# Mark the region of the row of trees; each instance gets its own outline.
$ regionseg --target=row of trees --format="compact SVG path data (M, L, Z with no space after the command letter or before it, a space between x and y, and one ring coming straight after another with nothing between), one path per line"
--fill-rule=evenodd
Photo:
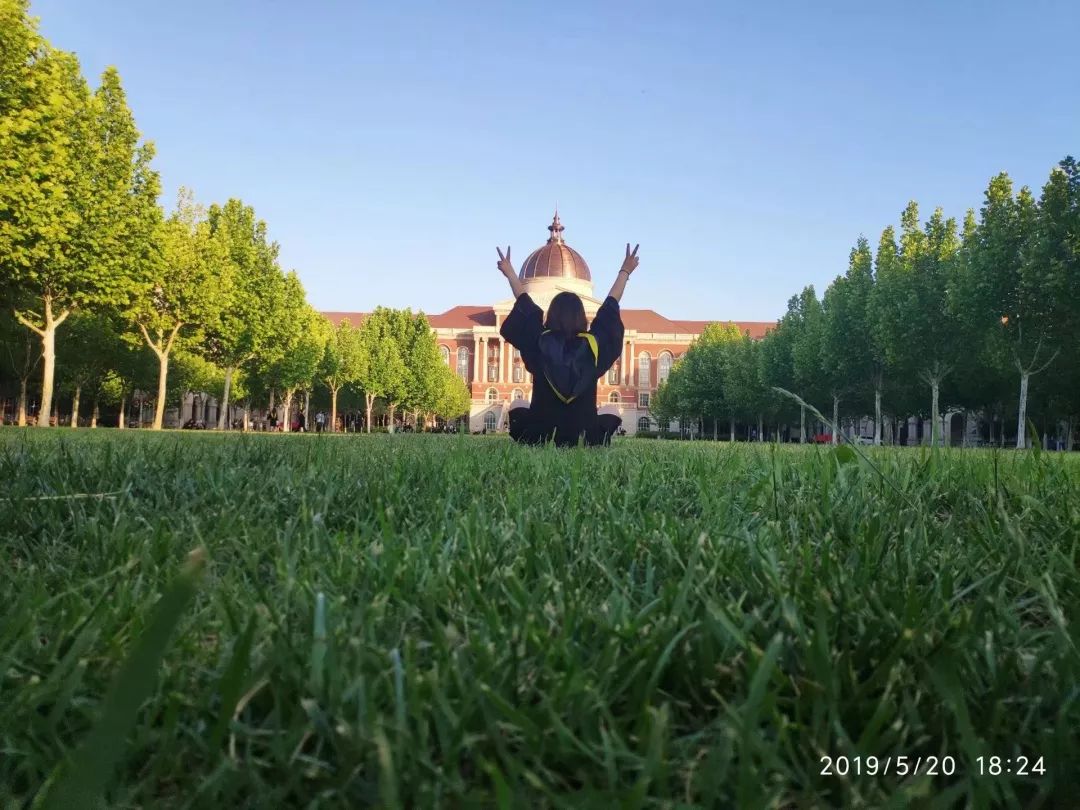
M400 408L452 418L468 412L468 392L439 359L436 344L423 314L379 309L360 326L344 322L334 328L310 306L298 276L279 267L278 249L252 207L237 199L203 208L184 188L168 216L159 206L160 180L152 165L154 145L141 139L116 70L106 69L96 90L91 91L74 56L53 47L39 35L25 0L0 0L0 335L4 348L0 366L18 384L18 423L24 424L33 379L40 374L38 425L48 425L58 378L71 391L75 425L84 393L93 399L92 425L102 401L119 402L122 422L125 400L137 389L149 390L155 405L153 427L162 428L165 406L189 391L219 391L218 429L226 427L232 401L282 403L287 416L297 392L323 384L331 394L333 419L340 390L361 389L366 400L369 429L375 398L384 398L391 411Z
M1080 408L1080 166L1069 156L1053 169L1038 198L1026 187L1016 192L1007 173L991 179L979 215L969 210L960 226L938 208L922 223L917 204L911 201L901 216L899 235L891 225L882 232L875 254L864 237L851 250L847 273L834 279L820 299L811 285L789 300L787 312L762 341L754 342L730 325L712 325L679 362L654 397L651 410L662 425L672 419L723 422L760 425L798 422L806 440L806 411L777 389L793 392L840 424L842 416L874 415L874 443L880 445L885 417L929 416L932 443L939 443L940 412L945 407L986 414L991 424L1016 417L1016 447L1025 447L1032 406L1046 422L1067 424L1068 447Z

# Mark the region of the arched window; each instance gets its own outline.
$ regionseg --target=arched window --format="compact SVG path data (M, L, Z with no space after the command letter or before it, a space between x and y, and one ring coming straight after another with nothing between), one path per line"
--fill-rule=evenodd
M648 417L640 417L638 420L638 431L641 432L650 431L650 421Z
M665 351L658 356L658 384L665 382L668 378L672 366L673 358L671 352Z
M450 365L450 348L444 345L440 345L440 351L443 362L448 366Z
M607 383L610 385L618 385L620 378L621 362L617 361L607 372Z
M498 401L498 392L496 388L492 387L487 389L486 396L486 401L489 403L494 403Z
M524 382L525 372L521 357L520 351L514 347L512 357L512 381L516 383Z
M651 370L651 355L646 351L639 353L638 386L646 388L650 386Z
M484 415L484 428L489 431L493 431L496 429L497 421L495 413L490 411Z
M460 347L457 352L457 373L464 381L468 382L470 378L470 353L468 347Z
M611 392L608 398L608 403L618 404L620 401L620 396L618 392Z
M511 401L521 400L525 398L522 389L515 388L512 392Z

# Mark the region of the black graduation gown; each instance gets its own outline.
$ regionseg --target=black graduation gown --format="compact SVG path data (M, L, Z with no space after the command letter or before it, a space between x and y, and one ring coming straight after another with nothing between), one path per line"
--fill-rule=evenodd
M532 404L526 413L511 412L511 438L528 443L553 439L559 446L576 445L583 436L586 444L603 444L622 421L613 416L598 417L596 402L596 383L618 359L623 348L624 331L618 302L610 296L603 302L588 330L597 343L595 375L589 384L569 403L564 403L545 378L540 349L540 339L543 332L543 312L527 294L521 294L499 333L520 352L525 367L533 376ZM584 342L586 338L576 337L573 341Z

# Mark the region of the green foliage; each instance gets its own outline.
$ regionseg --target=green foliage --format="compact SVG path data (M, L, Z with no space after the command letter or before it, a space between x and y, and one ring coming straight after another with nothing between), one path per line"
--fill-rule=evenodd
M293 398L297 391L311 389L314 385L332 333L331 325L307 303L304 289L294 271L285 276L274 320L275 328L269 339L274 348L276 360L260 370L267 386L283 392L286 411L290 410Z
M359 329L353 326L347 317L339 323L326 342L318 372L320 377L335 394L344 386L358 384L363 367L363 348Z
M865 449L881 472L822 448L622 440L606 451L528 451L500 438L430 436L308 437L39 432L0 430L0 468L8 485L0 503L2 684L6 701L0 743L0 780L22 807L100 722L118 672L154 623L153 614L194 537L204 538L210 563L202 593L185 609L161 662L129 695L141 704L135 724L102 744L122 756L104 799L115 807L252 806L380 806L393 791L403 807L492 806L501 793L515 807L633 804L707 807L874 807L926 805L925 797L951 797L946 806L1070 807L1075 795L1080 668L1074 628L1080 616L1080 573L1072 537L1080 535L1080 465L1075 455L942 451L930 462L919 453ZM822 775L819 755L954 757L956 772L913 780L881 772L845 779ZM977 756L1045 757L1043 777L978 778ZM108 498L34 499L113 492Z
M208 212L210 236L219 243L216 247L221 264L216 269L219 278L220 294L227 304L215 310L204 327L206 357L222 368L235 368L256 358L266 366L283 356L285 346L281 338L282 321L291 316L293 302L286 299L285 281L278 265L278 244L268 241L266 222L257 219L253 208L236 199L231 199L223 205L212 205Z
M360 329L362 356L359 379L359 385L369 397L375 397L394 402L401 402L407 394L407 372L400 348L400 335L399 327L402 321L391 309L377 307L364 321Z
M176 209L155 231L155 254L147 263L133 302L130 317L137 324L148 344L156 351L167 352L176 336L184 336L197 341L201 330L208 325L218 323L224 310L233 306L229 296L231 290L223 281L221 269L227 261L223 241L214 238L208 221L189 190L181 188L178 194Z
M446 364L439 362L435 370L435 397L434 402L430 410L437 415L449 421L469 414L471 406L471 393L461 378Z

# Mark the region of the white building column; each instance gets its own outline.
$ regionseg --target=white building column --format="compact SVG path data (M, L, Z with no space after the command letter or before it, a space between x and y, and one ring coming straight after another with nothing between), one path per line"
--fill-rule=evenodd
M482 381L481 371L482 355L482 351L483 347L482 343L483 339L477 336L478 337L474 337L474 381Z
M500 382L510 382L510 376L508 360L509 352L509 344L504 338L500 340Z
M632 339L630 343L630 353L631 357L629 367L630 369L628 379L628 385L632 385L634 380L635 368L637 363L636 348L635 341ZM640 386L640 380L638 382Z

